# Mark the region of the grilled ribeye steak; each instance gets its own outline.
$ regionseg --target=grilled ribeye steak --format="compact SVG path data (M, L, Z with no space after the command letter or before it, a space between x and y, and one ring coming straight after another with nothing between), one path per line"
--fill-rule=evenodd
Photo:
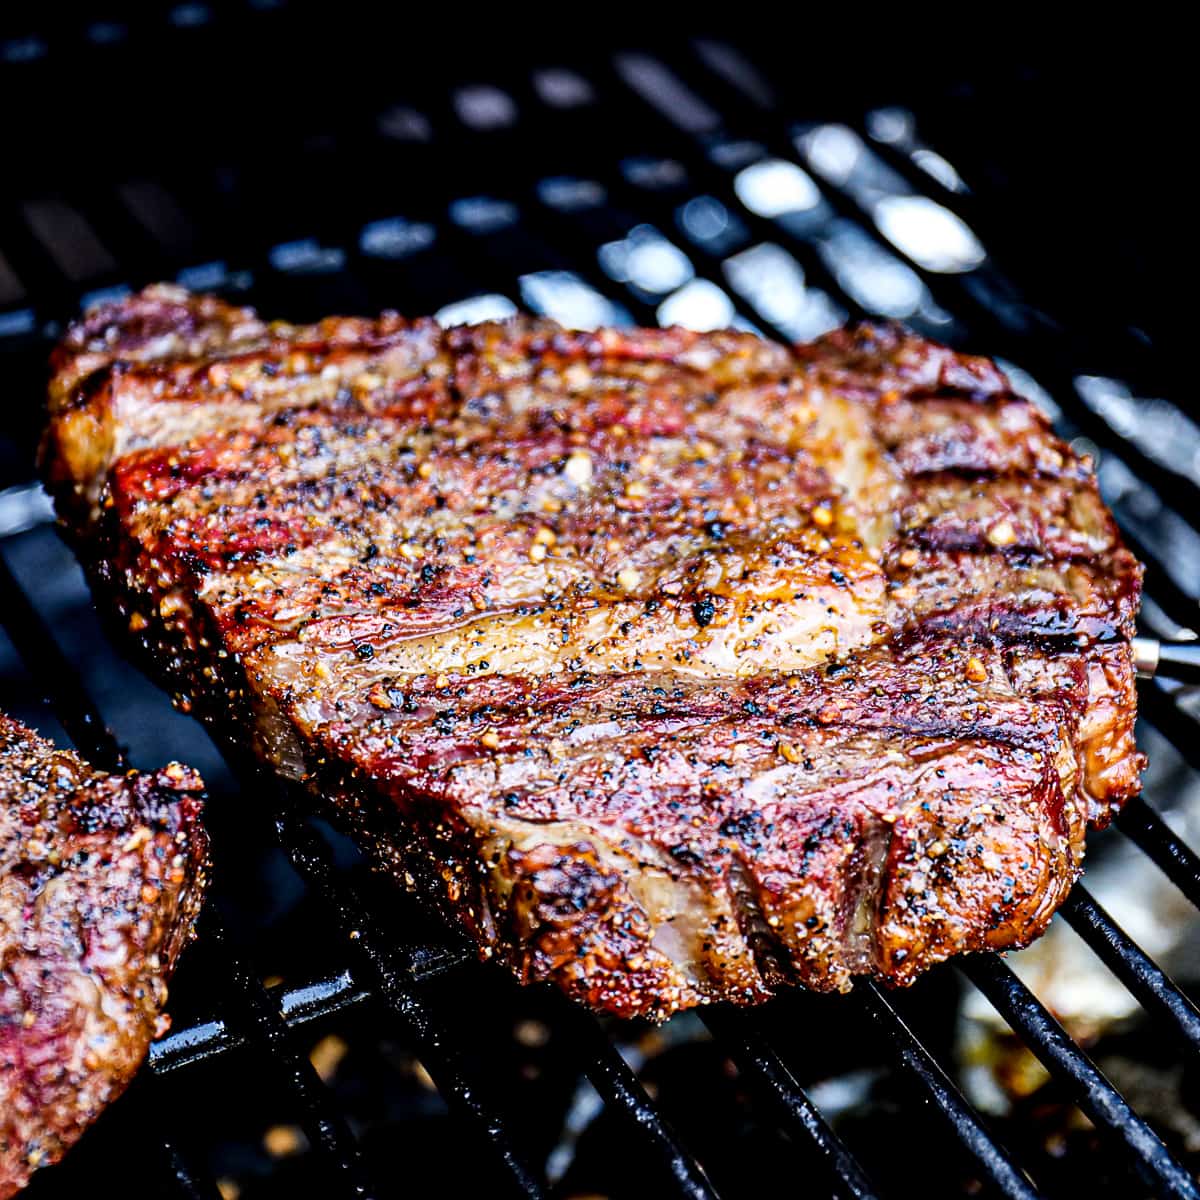
M174 764L152 774L105 775L0 714L0 1198L14 1195L38 1167L57 1161L112 1099L122 1092L139 1067L161 1022L167 981L201 904L205 883L208 844L200 821L202 783L192 771Z
M46 473L92 577L179 698L244 739L281 772L330 798L391 871L425 891L523 979L549 978L596 1008L657 1017L712 998L756 1002L782 981L842 989L860 972L901 983L954 952L1021 945L1041 932L1078 873L1087 824L1102 824L1140 784L1130 643L1141 575L1101 502L1091 472L989 361L961 356L896 327L860 326L793 350L736 332L697 334L678 329L571 332L529 317L443 331L433 321L330 319L309 327L261 323L253 313L165 286L89 313L55 352Z

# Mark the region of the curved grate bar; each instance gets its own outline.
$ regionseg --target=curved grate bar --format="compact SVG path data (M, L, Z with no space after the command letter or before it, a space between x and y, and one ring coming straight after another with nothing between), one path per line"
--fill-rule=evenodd
M1009 1200L1038 1200L1039 1195L1024 1173L996 1141L954 1083L917 1038L877 984L870 981L860 981L852 994L893 1055L908 1074L914 1077L937 1111L980 1168L984 1179L995 1193Z
M1054 1076L1069 1084L1082 1110L1124 1148L1141 1175L1157 1195L1172 1200L1200 1200L1200 1189L1187 1170L1173 1157L1150 1127L1136 1114L1124 1098L1036 998L997 955L972 956L959 964L959 970L970 979Z
M734 1014L720 1007L701 1010L701 1018L712 1033L729 1051L737 1066L766 1099L784 1130L802 1144L807 1144L816 1152L827 1169L836 1195L847 1200L875 1200L877 1193L857 1160L833 1131L804 1091L787 1065L757 1027L757 1020L747 1013Z
M1200 1011L1163 970L1135 943L1081 885L1077 884L1059 910L1062 916L1119 979L1146 1010L1176 1029L1192 1051L1200 1051Z

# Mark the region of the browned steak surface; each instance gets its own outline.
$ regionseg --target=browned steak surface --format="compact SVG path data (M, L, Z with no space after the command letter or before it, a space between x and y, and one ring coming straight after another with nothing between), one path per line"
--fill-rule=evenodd
M110 1101L122 1092L142 1062L163 1017L167 980L201 903L205 882L207 843L200 821L202 783L194 773L175 764L153 774L105 775L0 714L0 1198L14 1195L37 1168L57 1161Z
M858 327L791 350L738 332L697 334L678 329L571 332L534 318L441 331L432 321L330 319L309 328L263 323L247 311L162 286L89 314L56 351L45 470L94 581L180 700L334 802L391 872L425 891L523 979L549 978L600 1009L657 1016L714 998L756 1002L783 981L843 989L857 973L901 983L954 952L1024 944L1040 932L1078 873L1087 824L1102 824L1139 785L1130 643L1141 575L1097 493L1092 473L988 360L965 357L895 327Z

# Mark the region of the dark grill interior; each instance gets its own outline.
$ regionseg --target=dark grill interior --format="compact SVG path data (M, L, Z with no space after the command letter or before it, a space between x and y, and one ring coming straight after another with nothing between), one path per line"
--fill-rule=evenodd
M1200 592L1196 427L1167 402L1134 399L1159 387L1143 330L1037 308L1036 283L1007 271L1005 217L926 140L925 116L886 97L797 97L783 77L720 41L680 42L668 56L631 49L560 68L555 57L409 90L400 71L371 71L342 91L306 74L272 108L241 105L236 67L314 26L280 5L182 5L144 25L105 19L65 31L15 34L0 44L8 112L82 69L107 81L94 113L77 115L69 164L36 149L37 130L15 133L14 160L38 169L8 172L0 215L0 355L10 393L0 448L0 706L107 768L184 758L209 780L217 887L173 988L174 1030L154 1046L149 1068L64 1165L35 1180L31 1196L75 1195L122 1180L126 1195L209 1197L447 1194L756 1196L797 1175L822 1196L1061 1195L1084 1175L1096 1196L1196 1196L1200 1153L1158 1109L1124 1096L1001 959L981 956L937 971L904 995L861 983L849 997L786 996L760 1012L709 1011L654 1030L601 1024L541 989L518 990L366 871L351 845L248 765L224 762L204 734L110 648L32 472L48 346L81 303L165 277L246 299L266 315L299 319L393 307L459 321L528 307L571 323L735 323L801 341L851 317L897 316L931 336L1001 357L1054 413L1063 432L1097 450L1105 494L1147 570L1146 633L1186 637ZM1098 860L1122 837L1136 844L1194 905L1200 905L1200 860L1162 818L1200 760L1189 690L1155 682L1142 691L1144 743L1154 759L1147 792L1094 847ZM1045 1108L985 1118L966 1101L952 1031L961 999L979 991L1049 1072L1045 1104L1083 1113L1058 1153L1036 1132ZM1195 1092L1200 1010L1079 886L1061 916L1146 1010L1130 1053L1183 1069L1183 1103ZM201 114L150 101L140 136L162 156L110 144L138 87L126 74L135 54L158 49L184 85L214 74L232 37L240 44L221 91ZM873 1101L847 1113L820 1081L871 1072Z

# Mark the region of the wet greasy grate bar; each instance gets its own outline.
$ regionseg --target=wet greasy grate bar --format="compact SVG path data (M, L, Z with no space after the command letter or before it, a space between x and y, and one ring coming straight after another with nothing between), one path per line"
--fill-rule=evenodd
M680 49L670 60L632 52L576 70L507 78L383 111L373 129L335 132L371 141L380 182L364 182L360 211L314 199L278 221L252 210L235 246L221 251L219 230L193 229L172 198L173 180L147 181L121 194L148 232L141 241L64 202L30 209L23 229L0 231L0 352L41 363L47 348L47 322L63 322L81 298L164 277L250 296L262 312L372 310L392 304L467 319L509 311L516 303L558 314L652 323L711 314L790 341L802 335L808 309L782 306L738 272L754 247L771 246L776 264L803 272L805 303L827 322L880 313L880 295L852 277L835 240L917 298L905 318L924 332L997 353L1030 373L1055 398L1064 435L1086 437L1183 520L1197 512L1198 483L1126 439L1078 394L1074 383L1084 346L1033 318L1017 289L988 261L941 265L880 222L879 193L931 204L966 262L975 250L946 219L957 212L984 228L986 215L971 194L925 172L876 114L850 113L837 126L806 124L711 46ZM338 868L327 840L276 782L234 763L255 803L274 796L274 836L336 930L340 970L281 988L265 988L247 952L211 905L201 930L221 969L209 983L220 1013L178 1028L153 1047L149 1071L136 1087L167 1188L190 1198L217 1195L151 1101L162 1083L250 1046L270 1061L328 1178L328 1196L384 1195L349 1123L301 1049L296 1032L310 1021L359 1005L378 1004L515 1195L550 1194L463 1044L469 1032L444 1019L429 996L430 983L473 969L458 945L409 942L373 918L367 901ZM1156 1196L1200 1198L1196 1183L1140 1116L999 957L978 957L954 967L977 987ZM884 990L862 983L845 1001L967 1156L990 1194L1030 1200L1043 1194L996 1139ZM870 1178L806 1093L757 1013L715 1008L702 1018L782 1130L822 1169L835 1195L865 1200L878 1194ZM553 1011L592 1087L659 1166L662 1188L690 1198L717 1196L694 1149L677 1133L599 1022L563 1001ZM97 704L44 617L36 578L20 574L0 554L0 620L77 748L101 767L120 768L124 757ZM1080 886L1061 910L1064 918L1189 1057L1200 1051L1200 1011ZM1195 601L1164 552L1116 505L1127 539L1148 566L1148 632L1165 637L1195 624ZM1144 800L1130 803L1117 825L1193 902L1200 905L1200 862ZM1145 717L1192 763L1197 761L1196 722L1169 685L1148 683L1143 696ZM29 483L0 494L0 549L46 515ZM792 209L775 209L750 186L771 170L793 198ZM48 257L60 271L40 293L27 288L19 266ZM548 171L546 147L588 146L582 163L563 152L560 170ZM473 176L423 169L451 155L472 164ZM401 200L384 193L382 181L411 163ZM613 147L609 125L631 138L606 161L596 147ZM479 195L480 180L500 181L504 195ZM1136 349L1116 345L1112 355L1136 366Z

